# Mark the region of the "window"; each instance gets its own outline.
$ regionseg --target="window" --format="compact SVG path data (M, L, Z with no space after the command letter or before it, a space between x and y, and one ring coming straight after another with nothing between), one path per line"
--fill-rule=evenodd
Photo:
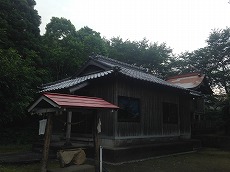
M173 103L169 103L163 102L163 123L168 124L178 124L178 105Z
M139 99L135 98L126 97L122 96L119 96L118 99L118 106L121 108L118 111L118 122L140 122L140 103Z

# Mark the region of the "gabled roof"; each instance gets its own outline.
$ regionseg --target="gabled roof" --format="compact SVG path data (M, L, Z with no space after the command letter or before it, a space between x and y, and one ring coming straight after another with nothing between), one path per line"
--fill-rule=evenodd
M70 88L83 83L88 81L89 80L95 79L98 78L103 77L112 73L113 73L113 70L108 70L106 71L100 72L84 76L77 77L75 78L71 78L61 81L58 82L58 81L52 84L50 84L43 86L41 92L46 92L50 91L59 90L67 88Z
M172 84L183 87L183 88L190 89L203 92L205 94L210 94L213 92L208 84L208 83L204 74L198 73L189 73L187 74L179 75L171 77L169 77L166 81Z
M99 109L118 109L119 107L108 102L100 98L92 97L80 96L64 94L48 93L43 93L40 98L29 107L28 111L31 112L47 111L47 112L54 111L65 108L74 108Z
M170 83L166 81L156 77L152 74L148 73L145 68L143 68L132 65L109 58L103 56L97 55L98 56L91 57L87 63L83 66L77 74L63 81L53 83L43 86L41 92L53 91L75 87L80 84L82 84L94 79L101 78L109 75L116 72L120 74L131 78L148 82L156 84L163 86L174 88L182 90L186 90L185 88ZM84 76L84 70L91 65L92 67L92 65L100 67L104 71L94 71L94 73L86 73Z

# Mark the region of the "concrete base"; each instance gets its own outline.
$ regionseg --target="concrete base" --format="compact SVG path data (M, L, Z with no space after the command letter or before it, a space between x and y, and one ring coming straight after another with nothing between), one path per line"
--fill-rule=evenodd
M85 164L86 165L82 165L76 166L78 165L73 165L68 167L60 168L50 169L46 171L49 172L95 172L95 168L94 166Z
M121 145L123 146L116 147L104 146L103 151L103 161L106 162L117 164L125 162L139 160L146 159L159 156L174 154L178 153L189 152L197 149L201 147L201 143L199 140L185 139L186 140L180 139L174 139L170 140L165 140L161 141L155 140L151 140L148 142L143 143L137 142L140 143L134 142ZM75 143L71 143L73 144L71 148L73 148L73 146L84 148L85 153L87 158L91 158L94 159L94 149L93 145L89 144L85 145L75 145ZM54 152L56 154L57 150L59 150L63 147L59 147L63 144L56 144L51 143L50 152Z
M198 140L190 140L186 141L179 141L164 143L149 144L145 145L132 146L115 148L106 148L106 146L103 150L103 161L113 163L113 164L126 162L131 161L146 159L153 157L154 157L173 154L187 152L196 150L201 147L201 142Z

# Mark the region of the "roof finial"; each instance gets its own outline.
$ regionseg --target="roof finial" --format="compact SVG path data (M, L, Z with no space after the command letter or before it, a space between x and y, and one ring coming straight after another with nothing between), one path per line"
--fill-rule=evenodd
M93 51L89 57L92 59L97 59L98 57L98 55L94 52Z
M114 72L117 72L121 70L122 69L118 66L114 66L113 68Z

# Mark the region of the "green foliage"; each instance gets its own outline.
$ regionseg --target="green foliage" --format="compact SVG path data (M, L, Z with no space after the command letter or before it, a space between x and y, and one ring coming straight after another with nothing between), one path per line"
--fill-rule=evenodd
M63 39L69 36L75 37L74 36L76 35L76 31L75 27L71 22L71 21L64 18L62 18L52 17L51 21L46 26L46 30L45 37L51 40L55 41Z
M38 130L36 126L36 130L37 129L35 132L34 128L23 126L19 128L12 128L14 127L8 128L3 128L0 134L1 138L0 144L3 145L14 144L21 145L26 144L30 144L37 140L39 138L35 136L39 135L38 134Z
M34 0L0 0L0 7L1 11L0 16L0 23L1 27L0 32L0 48L5 49L11 48L15 48L21 55L26 56L26 49L30 49L37 50L38 48L37 44L37 40L40 36L40 31L38 27L39 27L40 23L40 17L37 12L34 8L35 3L36 4Z
M39 84L38 77L37 79L36 69L33 65L33 61L30 59L24 59L19 55L17 51L12 49L6 50L0 50L0 67L1 65L0 72L0 111L1 115L0 122L2 123L14 120L12 119L23 118L25 115L25 110L29 104L33 99L33 95L35 91L33 88L35 88L35 85Z
M138 42L136 41L132 41L128 40L124 41L120 38L118 37L116 38L112 38L109 42L108 40L109 57L114 58L127 63L139 66L146 68L152 73L156 75L164 77L165 76L170 72L170 64L173 59L172 49L171 49L164 43L160 44L156 43L148 43L149 41L145 39L142 40Z
M78 41L81 43L83 52L82 53L83 58L87 58L91 55L94 54L107 55L106 43L105 42L101 37L99 32L97 32L88 27L84 27L77 31L77 35L76 36Z
M53 17L50 22L51 23L47 24L46 30L47 29L45 34L42 38L43 46L43 51L45 51L44 63L47 70L48 72L49 70L51 80L56 80L65 78L73 74L82 62L81 54L82 52L81 44L77 41L76 36L76 32L75 28L70 21L64 18L59 18Z
M151 43L146 39L139 41L132 41L128 40L124 41L119 37L108 40L101 37L100 33L88 27L84 27L77 31L71 21L64 18L53 17L46 27L46 32L44 36L40 36L40 32L39 28L40 22L40 17L34 7L37 3L33 0L0 0L0 66L0 123L24 118L26 115L26 108L33 99L38 86L42 83L48 82L65 78L74 74L77 70L88 58L91 54L98 54L107 56L134 65L146 68L150 72L158 76L163 78L167 76L182 73L195 72L200 71L207 74L213 88L217 86L229 94L230 84L230 28L212 31L207 40L207 46L194 51L190 53L186 52L176 57L172 54L172 49L164 43L158 44L157 42ZM223 106L223 111L210 111L210 113L222 114L228 111L227 106ZM220 100L221 103L225 103L225 100ZM214 104L217 102L212 100Z
M230 101L229 96L225 95L227 94L224 94L220 95L212 95L206 96L206 108L205 113L206 117L204 117L208 120L215 122L218 129L226 135L230 135Z
M34 0L0 0L0 39L0 97L0 122L1 126L14 120L23 119L26 115L27 106L33 101L37 86L41 84L46 72L42 69L43 65L42 59L39 57L40 47L40 32L39 28L40 22L40 17L34 7L36 4Z
M212 76L215 83L224 89L226 93L229 93L230 89L230 79L229 81L230 75L230 28L225 28L227 29L217 30L213 30L211 34L209 36L208 41L207 39L209 53L206 55L208 55L210 59L209 60L212 66L211 72L210 72Z
M41 116L33 115L29 115L20 119L18 117L18 119L11 122L6 125L0 125L0 131L1 129L0 136L0 144L1 146L6 145L5 146L10 144L13 145L17 145L30 144L39 139L40 138L38 134L39 126L39 122L38 122L41 118ZM0 148L0 153L1 151L1 147Z
M96 32L86 26L78 31L76 31L74 26L68 19L62 18L53 17L50 22L46 27L46 32L43 38L43 44L45 52L45 56L44 60L46 68L50 73L51 80L57 80L65 78L70 76L74 74L83 62L87 60L89 56L93 53L105 55L106 53L106 48L104 40L100 37L100 33Z
M180 55L175 63L173 64L175 69L179 72L187 73L188 72L195 72L199 71L204 73L208 76L210 81L213 88L216 87L223 89L225 93L229 93L230 82L229 77L230 79L230 55L229 57L230 51L230 28L225 28L227 29L219 30L214 30L211 32L207 41L207 46L203 48L198 49L191 53L186 52Z

